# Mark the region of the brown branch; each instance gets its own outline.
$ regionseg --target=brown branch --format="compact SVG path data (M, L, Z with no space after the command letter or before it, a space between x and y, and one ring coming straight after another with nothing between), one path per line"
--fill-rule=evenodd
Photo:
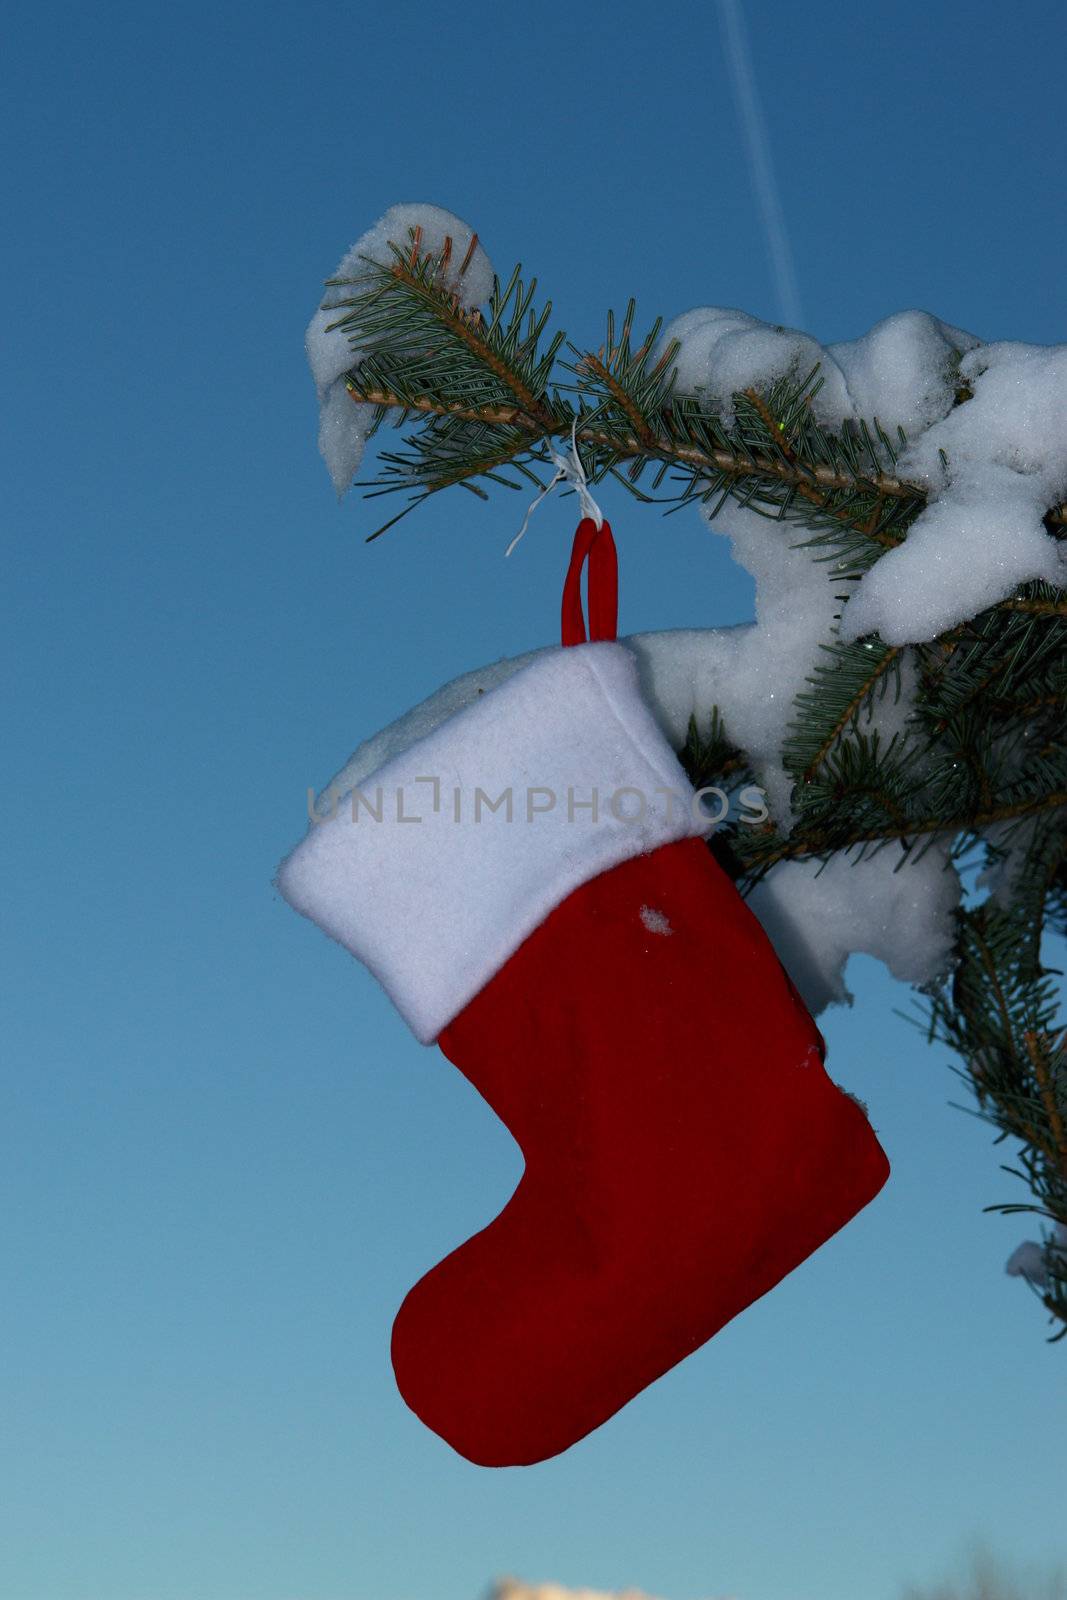
M637 433L614 433L602 427L586 425L576 429L579 442L596 445L623 458L647 456L692 467L695 471L718 472L731 477L770 476L848 522L848 513L833 511L814 491L845 492L864 486L874 490L881 499L926 499L923 487L887 473L866 477L820 465L802 468L785 459L777 460L762 454L741 454L722 448L706 450L651 433L646 443ZM363 389L352 376L345 380L354 401L427 414L454 415L488 424L521 427L529 431L532 441L570 435L569 423L555 420L524 387L522 394L505 369L498 373L523 403L519 406L469 408L424 397L406 401L393 392L379 388ZM487 354L474 326L457 313L454 326L480 355ZM1043 613L1064 614L1064 608L1057 602L1032 601L1018 604L1014 609L1032 609ZM904 543L905 535L870 529L863 530L889 549ZM1067 526L1067 503L1051 508L1044 520L1048 528ZM495 357L487 362L495 372L500 368Z
M865 683L849 703L817 751L803 774L802 781L810 781L819 766L834 744L859 710L863 702L872 692L879 679L901 653L903 647L896 646L889 649Z
M1021 598L1010 598L998 604L998 609L1011 610L1038 615L1051 615L1067 617L1067 601L1052 601ZM1061 507L1057 510L1063 511L1065 507Z
M763 396L753 389L743 391L755 408L766 426L776 437L781 452L797 476L796 489L801 496L838 520L851 525L852 521L846 510L829 506L830 490L822 492L808 482L810 470L800 461ZM902 537L878 530L877 523L885 497L880 491L875 516L869 519L862 531L886 548L892 548L904 541Z
M959 817L918 819L897 827L854 833L843 838L825 831L814 831L803 838L782 840L778 847L767 855L753 861L752 866L763 870L784 859L796 859L848 850L858 844L925 837L935 833L952 834L975 831L1001 821L1042 813L1067 806L1067 791L1055 791L1036 800L1026 800Z
M1063 1115L1057 1102L1055 1090L1043 1053L1048 1040L1041 1040L1035 1032L1028 1032L1023 1036L1052 1134L1059 1168L1063 1177L1067 1180L1067 1131Z
M995 662L991 670L980 676L967 693L957 702L949 716L939 718L934 727L938 734L945 733L953 716L957 716L975 701L987 693L993 683L1008 670L1010 663L1006 661ZM1001 609L998 606L992 609Z
M725 449L703 450L656 436L647 447L635 434L613 433L604 428L586 425L577 429L577 441L595 445L625 458L646 455L736 477L759 475L774 477L787 486L796 486L801 475L787 463L761 456L736 453ZM410 411L442 415L454 414L490 424L520 426L530 431L532 444L541 439L570 436L570 424L553 419L545 424L538 423L521 407L466 408L425 398L406 401L396 393L379 388L363 389L353 377L346 378L347 389L355 403L370 403ZM848 491L862 482L886 497L922 498L922 489L885 474L862 480L855 475L820 466L804 472L805 481L811 480L829 490ZM882 535L882 539L895 544L903 542L903 536Z
M990 951L987 942L978 928L974 926L973 935L979 946L987 978L992 987L1000 1014L1006 1043L1005 1047L1017 1069L1019 1060L1012 1023L1011 1013L996 964ZM987 1088L987 1094L993 1091Z
M978 759L973 749L969 747L958 751L960 755L972 772L977 782L983 804L988 807L993 804L993 791L988 774Z
M477 232L473 232L463 261L459 270L460 276L464 276L470 265L479 242L479 237Z
M540 400L505 362L490 349L480 330L481 320L468 317L457 303L446 303L423 282L412 269L417 258L414 254L411 262L395 261L390 271L414 292L433 301L435 311L441 323L466 344L500 381L516 395L522 409L534 423L551 425L555 420Z
M532 434L536 431L528 415L519 407L465 407L459 402L441 404L422 397L406 401L394 392L376 387L361 387L350 378L346 378L346 387L354 402L444 416L453 416L490 425L523 427Z
M1042 711L1056 707L1067 707L1067 694L1051 693L1026 702L1013 702L1007 699L993 700L989 706L990 714L996 716L1016 716L1026 719L1039 715Z
M838 797L861 795L867 795L876 800L889 815L896 820L900 827L904 827L907 821L906 814L901 806L883 789L874 785L850 785L840 784L837 791Z
M603 382L629 419L639 442L646 452L656 452L658 444L657 438L628 392L599 357L588 352L582 359L582 364Z
M998 1091L995 1078L991 1082L981 1057L988 1052L983 1049L968 1050L964 1043L958 1046L966 1058L979 1104L984 1107L990 1098L996 1103L999 1119L1010 1124L1013 1134L1035 1149L1054 1166L1058 1164L1059 1152L1019 1108L1016 1097ZM983 967L992 991L995 1007L999 1011L1004 1037L1003 1051L1010 1059L1017 1074L1021 1076L1022 1063L1017 1048L1010 1007L1002 984L996 962L979 927L972 924L972 935L979 950ZM1035 1034L1023 1033L1028 1055L1033 1062Z
M476 475L484 475L506 466L525 451L527 445L521 440L507 445L503 445L494 452L484 453L479 461ZM472 476L468 466L430 480L426 480L432 493L463 483Z

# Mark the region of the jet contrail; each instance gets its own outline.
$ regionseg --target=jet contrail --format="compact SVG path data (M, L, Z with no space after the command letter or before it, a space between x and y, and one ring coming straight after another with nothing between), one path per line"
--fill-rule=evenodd
M780 311L784 322L801 328L803 319L787 228L782 209L757 87L752 70L743 14L738 0L719 0L720 20L739 117L743 126L752 181L759 204L770 254Z

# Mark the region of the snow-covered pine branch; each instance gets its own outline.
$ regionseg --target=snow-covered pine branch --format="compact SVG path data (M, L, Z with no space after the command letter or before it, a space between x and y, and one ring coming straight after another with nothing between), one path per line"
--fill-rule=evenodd
M751 893L749 899L813 1010L848 998L843 972L850 953L865 951L926 992L928 1031L960 1052L982 1114L1017 1141L1034 1208L1055 1231L1014 1254L1008 1270L1028 1278L1062 1333L1067 1331L1066 1063L1040 935L1067 921L1067 561L1067 348L984 341L922 310L892 314L859 339L828 345L736 310L701 306L633 340L633 304L596 349L547 333L551 308L517 269L502 283L470 226L435 206L396 206L346 253L308 330L307 348L321 404L320 445L339 495L348 490L371 434L386 421L411 427L402 449L380 452L370 493L408 492L407 511L446 487L543 487L551 443L575 430L590 483L612 476L641 500L697 508L756 581L756 621L746 626L633 638L649 701L695 779L764 789L769 816L762 828L722 828L713 846ZM466 675L361 749L330 785L333 793L523 663L521 658ZM984 860L982 891L961 906L960 866Z

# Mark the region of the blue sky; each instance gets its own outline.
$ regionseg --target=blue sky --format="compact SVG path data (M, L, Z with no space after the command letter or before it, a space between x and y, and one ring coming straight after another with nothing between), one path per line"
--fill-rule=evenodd
M866 1099L894 1164L893 1182L869 1211L771 1295L566 1457L523 1471L487 1473L457 1458L408 1414L392 1386L387 1340L394 1309L419 1273L499 1209L519 1174L515 1146L456 1071L414 1042L368 976L281 903L269 880L302 828L304 800L362 738L463 669L552 640L573 501L543 506L514 560L501 560L523 510L517 496L442 499L369 548L370 510L353 497L338 509L315 449L315 404L301 340L321 282L350 242L395 200L434 200L474 222L501 272L520 259L538 275L573 338L600 343L604 310L635 294L645 319L712 302L777 317L776 293L712 4L655 9L624 1L540 14L518 6L33 6L9 20L1 259L7 304L5 727L5 1058L2 1123L0 1596L5 1600L474 1600L495 1572L606 1588L638 1585L669 1600L891 1600L905 1578L932 1576L977 1532L1012 1557L1063 1558L1064 1348L1046 1346L1043 1313L1001 1267L1029 1222L981 1215L983 1204L1023 1196L983 1127L946 1104L961 1095L946 1060L894 1015L909 996L863 959L851 969L857 1004L826 1021L835 1075ZM888 312L917 305L989 339L1062 340L1064 126L1053 68L1066 39L1059 5L848 8L820 0L800 8L745 8L808 328L823 340L852 338ZM622 551L622 630L720 624L751 614L751 584L695 515L666 520L605 490Z

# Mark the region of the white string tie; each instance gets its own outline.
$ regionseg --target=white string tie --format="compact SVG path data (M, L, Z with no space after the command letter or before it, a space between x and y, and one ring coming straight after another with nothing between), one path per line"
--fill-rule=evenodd
M545 498L562 482L568 483L578 495L582 519L589 519L594 521L598 529L603 525L604 519L601 510L589 490L586 475L577 446L576 437L577 415L572 421L571 440L569 456L562 456L550 442L548 449L550 458L556 469L555 474L546 487L536 496L527 509L520 529L505 551L505 557L510 556L526 532L531 516Z

